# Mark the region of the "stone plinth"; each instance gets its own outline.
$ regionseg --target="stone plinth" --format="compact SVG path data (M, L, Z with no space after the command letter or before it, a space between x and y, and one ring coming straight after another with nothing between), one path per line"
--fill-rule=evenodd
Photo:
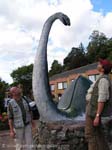
M85 123L84 121L74 122L70 122L71 121L67 122L59 122L47 123L39 122L38 125L38 133L37 131L34 138L36 146L38 150L87 150L87 145L86 141L84 137L84 133ZM104 127L106 135L106 137L108 140L111 149L112 147L112 129L111 131L112 125L107 127L107 126Z

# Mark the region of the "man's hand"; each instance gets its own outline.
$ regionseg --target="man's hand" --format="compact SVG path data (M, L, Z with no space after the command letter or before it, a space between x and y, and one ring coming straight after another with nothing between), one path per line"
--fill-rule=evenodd
M10 137L15 138L15 132L16 131L12 130L10 132Z
M100 125L100 116L96 116L93 122L93 126L97 127L98 126Z
M95 127L99 126L101 122L101 118L100 114L102 113L104 106L105 102L102 102L102 99L101 102L98 102L98 107L96 112L96 116L93 122L93 126L95 126Z

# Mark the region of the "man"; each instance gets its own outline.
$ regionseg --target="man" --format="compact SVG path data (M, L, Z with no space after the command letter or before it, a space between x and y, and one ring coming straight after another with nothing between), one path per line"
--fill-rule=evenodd
M16 135L16 150L22 150L20 149L24 148L28 150L34 149L33 148L33 144L32 146L33 142L32 137L31 122L33 127L34 127L34 122L33 122L31 113L30 108L26 100L25 101L22 97L21 89L17 87L12 87L10 90L10 92L12 96L12 98L9 103L8 108L9 128L10 126L10 135L13 139Z
M105 116L107 115L106 112L108 112L108 106L107 108L109 101L110 103L111 86L111 82L109 76L110 71L111 73L112 66L111 62L105 59L100 59L98 64L97 68L100 74L100 76L96 82L92 85L88 91L87 95L86 96L87 103L86 112L86 123L85 132L85 136L88 142L88 150L109 150L109 147L104 137L104 135L101 123L101 116Z

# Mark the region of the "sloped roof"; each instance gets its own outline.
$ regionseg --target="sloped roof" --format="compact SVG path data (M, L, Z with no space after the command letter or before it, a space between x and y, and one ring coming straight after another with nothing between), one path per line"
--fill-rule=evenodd
M67 71L57 74L51 77L50 76L50 81L53 80L58 79L56 78L61 78L66 77L73 74L83 73L89 70L97 69L96 68L98 63L94 63L92 64L91 64L77 68Z

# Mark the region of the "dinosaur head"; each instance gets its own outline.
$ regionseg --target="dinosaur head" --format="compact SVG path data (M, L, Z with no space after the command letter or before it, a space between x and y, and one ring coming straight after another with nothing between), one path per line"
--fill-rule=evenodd
M68 16L60 12L58 13L57 13L61 22L65 25L68 26L66 25L70 26L70 20Z

